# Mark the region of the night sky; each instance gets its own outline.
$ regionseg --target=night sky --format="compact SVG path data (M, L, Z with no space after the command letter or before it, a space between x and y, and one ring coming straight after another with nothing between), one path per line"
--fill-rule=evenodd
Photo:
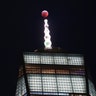
M95 20L96 15L95 8L96 10L95 3L95 2L91 0L89 3L87 0L33 0L27 1L29 0L24 0L22 1L8 1L3 3L2 10L2 24L1 29L2 29L1 33L0 48L1 48L0 53L1 59L0 57L1 63L1 78L0 76L2 86L0 85L2 89L1 88L3 95L1 96L11 96L15 96L16 84L18 72L19 65L22 64L22 53L25 51L33 51L36 49L44 48L43 41L43 35L44 37L43 29L44 31L43 24L43 19L41 15L42 10L47 10L49 13L48 20L52 43L53 47L59 47L66 51L70 51L68 52L83 54L85 59L85 63L90 71L91 76L92 75L95 86L96 86L96 63L95 59L96 49L95 44L96 46L96 37L95 33L96 31L95 24L96 18Z

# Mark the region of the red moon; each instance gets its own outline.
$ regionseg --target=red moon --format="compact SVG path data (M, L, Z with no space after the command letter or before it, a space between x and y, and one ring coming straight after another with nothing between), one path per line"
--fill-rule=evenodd
M41 12L42 17L46 18L49 14L48 11L44 10Z

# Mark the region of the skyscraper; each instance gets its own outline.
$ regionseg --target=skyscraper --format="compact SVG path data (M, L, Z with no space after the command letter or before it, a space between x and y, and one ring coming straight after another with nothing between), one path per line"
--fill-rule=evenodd
M59 48L52 48L51 38L49 32L47 19L44 19L44 26L45 30L44 31L45 35L44 37L45 43L44 41L45 48L40 50L36 50L33 52L25 52L21 55L23 55L23 63L19 69L19 74L17 84L16 92L16 96L54 96L96 96L96 91L93 84L88 76L86 68L84 63L84 59L83 55L70 53L65 52Z
M88 96L89 93L91 96L95 96L96 94L96 92L94 86L90 80L90 79L87 78L86 73L85 67L84 64L84 59L82 55L78 54L63 53L63 52L58 49L59 50L50 49L52 50L39 52L28 52L23 54L24 59L24 63L19 70L19 75L18 79L16 92L16 96L26 96L26 93L27 95L29 91L30 96L38 96L42 95L53 96L53 95L57 96L61 95L59 96Z

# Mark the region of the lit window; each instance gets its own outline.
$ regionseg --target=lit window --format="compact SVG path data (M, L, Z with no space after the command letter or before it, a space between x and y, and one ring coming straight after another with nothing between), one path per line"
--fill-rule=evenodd
M18 79L16 91L16 96L21 96L25 94L26 93L26 89L24 77L22 77Z
M40 57L37 55L24 55L24 59L25 63L29 63L36 64L36 63L39 64L40 62Z
M65 76L67 75L63 76L65 75L57 75L58 90L60 92L72 92L72 88L70 80L70 76Z
M28 81L30 89L30 91L42 91L41 82L41 75L35 74L28 74Z
M57 92L56 79L57 78L53 75L43 75L42 79L43 81L43 91L46 92Z
M86 85L85 78L82 76L73 76L71 77L72 81L73 89L75 93L86 93L86 87L85 83Z
M53 60L52 56L41 56L40 60L41 58L41 64L53 64Z
M64 56L54 56L54 60L55 64L62 65L66 65L67 63L67 58Z
M81 57L68 57L68 64L71 65L83 65L83 58Z

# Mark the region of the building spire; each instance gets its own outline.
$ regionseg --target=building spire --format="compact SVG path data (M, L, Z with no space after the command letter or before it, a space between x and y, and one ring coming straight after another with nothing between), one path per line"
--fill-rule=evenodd
M48 11L44 10L44 12L43 10L41 14L44 19L44 43L45 49L52 49L52 45L50 33L49 27L48 20L47 18L49 14Z

